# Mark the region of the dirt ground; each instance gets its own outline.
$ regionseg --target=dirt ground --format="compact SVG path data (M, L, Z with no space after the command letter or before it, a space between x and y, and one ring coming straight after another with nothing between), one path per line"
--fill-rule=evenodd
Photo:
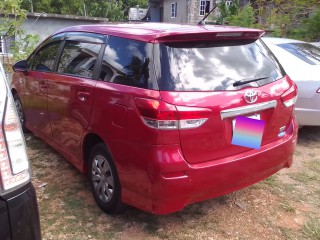
M43 239L70 239L74 240L91 239L191 239L213 240L218 239L237 239L241 240L250 239L309 239L320 240L320 127L306 127L299 130L299 138L292 168L282 170L273 176L259 183L245 189L211 200L186 207L183 211L165 216L156 216L131 208L125 213L115 216L106 215L97 207L91 195L86 177L82 175L59 154L31 134L26 135L28 150L33 172L33 182L37 191L40 213Z

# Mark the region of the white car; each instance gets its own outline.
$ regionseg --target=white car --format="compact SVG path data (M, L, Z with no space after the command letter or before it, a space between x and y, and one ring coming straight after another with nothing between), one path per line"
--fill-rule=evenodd
M0 239L24 239L41 240L41 235L40 224L36 193L31 181L31 172L26 149L24 137L21 129L19 116L16 110L14 100L10 91L1 62L0 63L0 227Z
M300 126L320 126L320 48L308 43L301 41L289 39L263 37L262 39L264 42L274 54L277 58L290 78L298 85L298 97L295 109L297 120Z
M316 46L320 48L320 42L312 42L311 44Z

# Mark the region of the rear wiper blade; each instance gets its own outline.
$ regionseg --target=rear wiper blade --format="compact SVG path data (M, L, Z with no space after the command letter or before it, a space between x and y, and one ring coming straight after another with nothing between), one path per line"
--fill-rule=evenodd
M267 77L261 77L257 78L253 77L251 78L247 78L239 80L234 82L233 85L234 87L246 84L252 82L261 80L269 78Z

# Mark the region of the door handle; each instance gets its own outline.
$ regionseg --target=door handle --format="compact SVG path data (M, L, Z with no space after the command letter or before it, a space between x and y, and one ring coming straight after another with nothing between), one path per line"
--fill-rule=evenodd
M90 93L81 91L80 90L77 94L79 99L81 100L79 101L85 101L90 97Z

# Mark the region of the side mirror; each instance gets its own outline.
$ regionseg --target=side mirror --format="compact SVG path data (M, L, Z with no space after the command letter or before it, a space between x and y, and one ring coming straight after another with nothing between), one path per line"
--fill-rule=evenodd
M12 67L14 72L26 72L28 68L28 66L26 60L22 60L17 62L12 66L14 67Z

